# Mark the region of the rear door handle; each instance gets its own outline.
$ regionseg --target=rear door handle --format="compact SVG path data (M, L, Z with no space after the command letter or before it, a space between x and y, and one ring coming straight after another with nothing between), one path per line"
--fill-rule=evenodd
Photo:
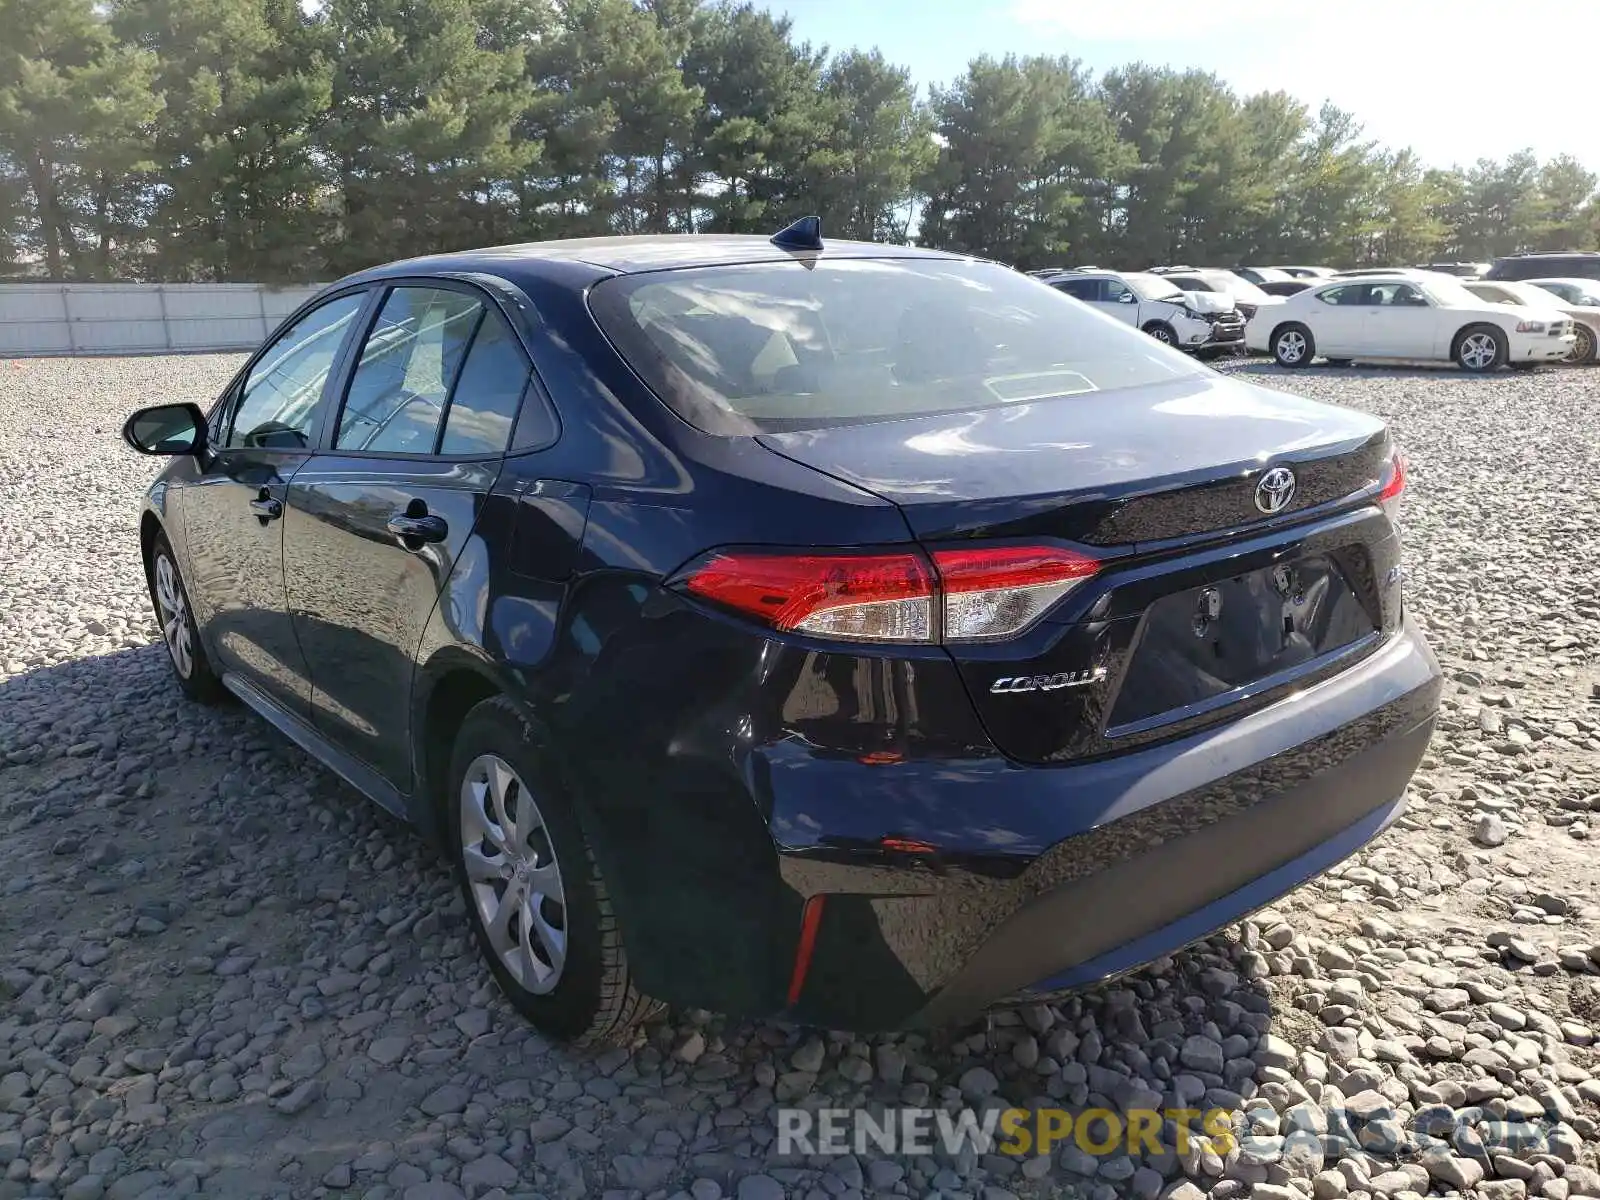
M390 517L387 523L388 530L394 535L408 542L436 543L444 540L448 535L448 525L442 517L431 515L412 516L401 514Z
M255 515L264 522L279 519L283 513L283 503L277 499L264 495L250 501L250 507Z

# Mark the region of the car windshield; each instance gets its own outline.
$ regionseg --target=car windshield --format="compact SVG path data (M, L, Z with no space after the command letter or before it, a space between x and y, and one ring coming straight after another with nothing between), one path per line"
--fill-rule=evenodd
M1139 272L1121 276L1124 282L1144 301L1169 301L1183 303L1185 298L1181 289L1171 281L1160 276Z
M688 422L710 433L744 434L814 428L957 410L977 410L1195 377L1205 370L1132 328L1027 277L991 264L932 258L794 261L647 272L606 279L590 291L591 310L603 330L652 390Z
M1291 274L1280 268L1265 267L1267 268L1256 268L1255 273L1260 276L1260 282L1281 282L1288 281L1294 278Z

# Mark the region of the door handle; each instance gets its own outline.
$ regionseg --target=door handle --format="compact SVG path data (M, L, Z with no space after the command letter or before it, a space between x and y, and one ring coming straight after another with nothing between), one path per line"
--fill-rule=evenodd
M279 519L283 513L282 501L263 494L249 502L251 509L256 516L264 522Z
M445 520L439 516L428 514L417 516L398 514L388 519L387 526L390 533L405 541L414 541L426 543L434 543L442 541L448 536L448 526Z

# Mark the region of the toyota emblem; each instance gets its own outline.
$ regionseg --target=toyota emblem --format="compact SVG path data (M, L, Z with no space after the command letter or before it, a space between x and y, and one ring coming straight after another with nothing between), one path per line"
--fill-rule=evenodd
M1280 466L1269 470L1262 475L1256 486L1254 497L1256 507L1264 514L1271 515L1279 513L1289 505L1296 491L1296 479L1292 471L1286 467Z

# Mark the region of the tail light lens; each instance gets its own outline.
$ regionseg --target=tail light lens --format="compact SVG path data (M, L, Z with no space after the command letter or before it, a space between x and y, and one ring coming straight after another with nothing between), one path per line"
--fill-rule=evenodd
M1046 547L982 548L937 551L932 555L943 593L943 640L950 642L983 641L1009 637L1024 631L1079 582L1094 575L1100 566L1095 559L1069 551Z
M719 551L706 555L681 573L677 584L689 593L755 618L779 630L808 633L832 639L910 644L988 641L1014 636L1024 631L1079 582L1095 574L1100 564L1091 557L1054 547L1031 546L939 550L929 559L917 550L891 553Z
M1396 451L1393 457L1389 473L1378 496L1378 503L1394 525L1398 526L1399 515L1407 482L1408 465L1404 455Z
M926 643L934 641L934 580L925 558L913 552L876 555L818 554L772 554L757 552L715 553L688 574L682 585L691 593L765 621L777 629L851 640Z

